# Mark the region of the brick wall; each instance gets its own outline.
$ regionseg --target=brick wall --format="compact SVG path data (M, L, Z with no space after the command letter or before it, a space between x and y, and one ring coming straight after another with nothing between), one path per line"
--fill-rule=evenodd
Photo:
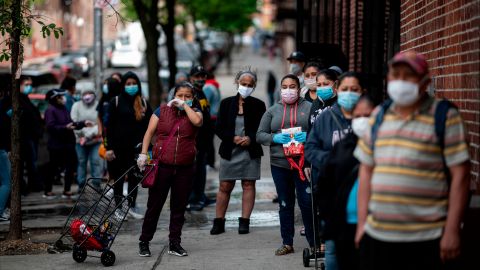
M479 151L480 147L480 0L449 0L426 0L420 1L406 0L401 3L401 50L413 49L425 54L428 59L435 89L438 96L447 98L455 103L459 108L465 121L468 132L468 137L470 144L470 153L472 160L472 168L471 173L472 185L477 187L477 193L480 189L480 182L479 169L480 155Z

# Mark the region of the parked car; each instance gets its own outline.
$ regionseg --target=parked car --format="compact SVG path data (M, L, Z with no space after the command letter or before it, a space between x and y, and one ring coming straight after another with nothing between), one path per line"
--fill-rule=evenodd
M81 65L76 62L74 57L71 55L63 55L65 56L61 56L54 59L51 65L51 70L55 75L60 82L65 76L70 75L78 79L82 77L83 73L83 69Z
M80 48L82 49L71 51L66 51L62 52L62 56L71 56L73 63L81 68L82 75L85 77L89 77L92 67L93 69L93 52L91 48Z

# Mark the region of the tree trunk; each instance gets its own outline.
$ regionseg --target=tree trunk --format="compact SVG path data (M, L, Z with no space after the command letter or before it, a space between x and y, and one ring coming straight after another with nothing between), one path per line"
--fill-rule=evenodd
M175 77L177 72L176 61L176 57L174 29L175 25L175 0L166 0L167 4L168 20L166 24L163 29L166 36L166 43L168 56L169 70L170 74L169 79L169 88L172 88L175 84Z
M158 59L158 40L160 36L160 33L155 26L148 26L143 28L144 33L146 40L146 50L147 70L147 74L149 89L149 102L153 107L157 107L161 102L162 87L159 75L160 67Z
M11 35L11 45L10 43L11 53L12 95L12 108L13 108L11 137L12 145L11 157L12 163L11 194L11 214L10 229L7 238L14 240L22 238L21 200L20 191L21 162L20 155L20 128L19 87L19 76L17 76L22 60L22 51L20 43L22 19L21 9L22 1L12 1L11 7L12 13L12 25L13 31Z

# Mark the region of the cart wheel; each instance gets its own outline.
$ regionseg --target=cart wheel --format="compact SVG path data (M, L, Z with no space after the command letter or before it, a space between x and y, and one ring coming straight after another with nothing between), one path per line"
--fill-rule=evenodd
M59 250L63 250L63 241L61 240L57 240L55 243L54 247Z
M103 252L102 251L101 258L101 262L104 266L109 267L107 266L112 266L115 262L116 257L115 256L114 252L111 251L111 250L107 250Z
M78 246L78 244L74 244L73 249L72 255L74 260L79 263L80 263L84 262L87 256L87 250L83 247Z
M310 250L309 248L305 248L303 251L303 261L304 267L309 267L310 263Z

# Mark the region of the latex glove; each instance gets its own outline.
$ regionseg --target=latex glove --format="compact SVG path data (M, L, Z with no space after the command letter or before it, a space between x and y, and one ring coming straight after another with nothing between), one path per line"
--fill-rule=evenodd
M147 155L145 154L139 154L138 158L137 159L137 165L140 170L140 171L144 171L147 158Z
M300 143L304 143L305 142L307 137L307 133L305 132L299 132L294 134L294 139Z
M116 157L113 150L110 150L106 151L105 157L107 161L111 161L115 159Z
M166 105L169 107L173 106L171 105L178 107L176 108L181 107L182 107L185 102L183 100L176 98L172 100Z
M291 141L290 134L284 133L278 133L273 136L273 142L279 144L285 144L290 142Z

